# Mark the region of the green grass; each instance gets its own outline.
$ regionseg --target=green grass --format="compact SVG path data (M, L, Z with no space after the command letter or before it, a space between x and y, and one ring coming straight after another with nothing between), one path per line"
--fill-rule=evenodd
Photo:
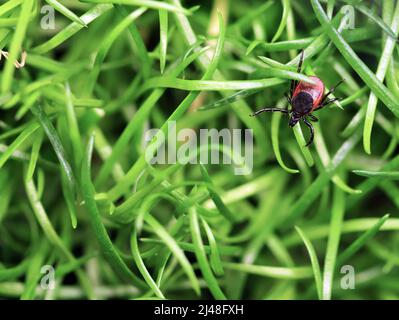
M358 6L355 0L250 1L236 0L232 1L68 0L0 1L0 169L0 299L399 299L398 267L399 263L399 158L398 153L399 129L399 1L364 1ZM250 175L235 175L233 164L186 164L150 165L146 160L146 151L153 155L168 133L168 121L177 121L177 129L252 129L254 140L254 165ZM252 112L263 107L286 107L285 97L292 79L311 83L310 75L321 77L328 91L341 79L346 79L333 95L342 98L340 102L318 112L314 143L307 148L308 128L302 124L290 129L286 115L276 113L250 117ZM196 146L195 155L213 150L239 164L242 156L219 142L205 147ZM40 27L43 5L54 7L56 28L48 31ZM355 5L355 30L343 29L341 6ZM355 289L341 289L343 265L352 265L356 275ZM55 268L55 290L45 290L40 286L45 264ZM161 128L145 150L142 142L148 128ZM296 73L301 49L305 53L304 74ZM26 66L17 65L26 52Z

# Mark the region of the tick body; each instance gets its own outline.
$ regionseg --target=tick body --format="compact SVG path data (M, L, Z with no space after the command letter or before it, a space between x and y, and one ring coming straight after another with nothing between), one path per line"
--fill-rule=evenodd
M314 122L319 120L311 113L322 108L340 99L338 98L328 99L328 96L333 93L338 86L342 83L343 79L326 94L324 94L325 86L321 79L315 76L309 76L313 83L301 81L292 80L289 93L287 97L288 102L292 109L274 108L268 108L260 109L251 116L255 116L263 112L282 112L290 116L289 122L289 126L293 127L301 120L310 128L310 138L306 146L308 146L313 142L314 134L314 129L310 121ZM297 72L300 73L301 71L304 55L302 50Z

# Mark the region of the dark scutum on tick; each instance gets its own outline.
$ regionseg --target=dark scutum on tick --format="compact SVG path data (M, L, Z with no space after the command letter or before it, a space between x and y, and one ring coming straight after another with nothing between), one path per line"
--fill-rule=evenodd
M314 136L314 128L310 121L315 122L319 120L311 113L322 108L340 99L341 98L336 98L328 99L328 96L333 93L338 86L344 81L342 80L336 85L326 94L324 96L325 85L318 77L312 76L308 77L315 83L311 84L303 81L291 80L289 95L286 95L288 102L292 110L280 108L268 108L260 109L251 115L252 117L264 112L281 112L290 116L289 122L289 126L293 127L301 120L310 128L310 138L306 146L308 146L313 142ZM300 57L297 73L301 72L304 56L304 51L302 51Z

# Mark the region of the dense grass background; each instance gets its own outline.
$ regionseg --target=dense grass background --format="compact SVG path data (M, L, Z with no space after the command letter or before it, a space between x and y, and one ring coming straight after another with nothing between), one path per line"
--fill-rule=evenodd
M0 4L0 47L3 53L0 80L0 297L30 299L124 298L216 299L398 299L399 219L398 157L399 75L398 55L399 1L313 0L252 1L240 0L189 1L107 0L64 1L10 0ZM251 175L235 176L232 165L148 165L144 158L143 137L148 128L162 128L166 133L168 120L176 120L179 128L251 128L254 136L254 169ZM344 98L340 103L319 111L314 144L308 148L303 147L308 136L307 127L288 128L286 117L276 114L248 117L252 111L267 106L284 106L290 79L307 80L295 71L302 48L305 52L305 74L319 76L329 88L344 79L334 96ZM55 290L43 290L40 286L44 264L55 267ZM356 276L355 289L341 289L343 265L353 266ZM55 8L55 29L42 29L41 24L49 11L40 12L45 4ZM341 8L348 4L354 7L354 29L346 29ZM20 61L23 49L27 54L25 67L17 68L14 62ZM230 98L225 105L217 102L236 93L241 99Z

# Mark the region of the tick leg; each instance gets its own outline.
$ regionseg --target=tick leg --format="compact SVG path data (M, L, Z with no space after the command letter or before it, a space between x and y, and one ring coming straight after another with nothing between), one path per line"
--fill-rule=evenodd
M291 97L286 93L284 93L284 95L286 98L289 104L290 106L291 104ZM288 109L288 106L287 107Z
M265 109L261 109L250 115L251 116L255 116L261 113L266 112L279 112L286 113L290 112L286 109L280 108L263 108Z
M333 98L325 101L321 104L315 109L312 111L314 112L319 110L336 101L339 101L343 99L341 98Z
M304 123L309 127L310 131L310 138L307 144L306 145L307 148L310 144L312 144L314 137L314 129L312 124L304 117L303 120Z
M299 62L298 64L297 73L301 73L302 66L304 58L304 50L302 50L300 56ZM290 92L290 97L292 100L292 96L296 86L297 86L298 82L299 81L293 80L291 81Z
M344 79L343 79L340 81L332 88L330 90L323 98L321 102L323 104L327 97L335 91L338 86L344 82Z
M318 122L318 118L315 116L311 114L308 114L308 118L311 120L309 121Z
M324 107L336 101L339 101L343 99L340 98L334 98L326 100L320 105L320 107L316 109L319 110L319 109Z

